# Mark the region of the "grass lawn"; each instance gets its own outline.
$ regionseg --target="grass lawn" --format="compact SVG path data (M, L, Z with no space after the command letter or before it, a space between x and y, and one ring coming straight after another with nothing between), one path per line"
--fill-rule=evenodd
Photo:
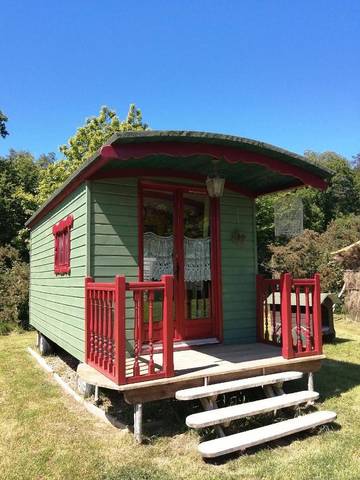
M155 436L148 445L137 445L130 434L118 431L102 423L86 412L57 386L26 352L26 347L34 343L34 333L16 334L0 338L0 479L87 479L132 479L136 480L155 479L222 479L268 479L308 480L313 479L360 479L360 326L341 319L336 324L338 344L325 346L325 351L328 357L319 373L315 375L315 385L321 396L320 408L334 410L338 413L338 428L326 428L318 435L300 435L292 443L284 441L215 463L205 463L199 456L196 448L199 440L198 433L179 428L172 436ZM181 408L178 415L182 424Z

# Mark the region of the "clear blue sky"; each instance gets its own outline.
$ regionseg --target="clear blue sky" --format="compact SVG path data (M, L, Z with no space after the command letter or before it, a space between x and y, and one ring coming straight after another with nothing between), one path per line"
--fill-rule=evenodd
M143 111L144 120L154 129L186 129L224 132L261 140L301 153L308 148L316 151L333 150L350 158L360 151L360 0L338 0L191 0L149 0L145 1L97 0L0 0L1 59L0 64L0 107L9 117L8 128L11 134L5 141L0 138L0 154L6 154L9 148L28 149L36 155L55 150L71 136L87 117L97 114L101 105L111 106L123 119L130 103L135 102Z

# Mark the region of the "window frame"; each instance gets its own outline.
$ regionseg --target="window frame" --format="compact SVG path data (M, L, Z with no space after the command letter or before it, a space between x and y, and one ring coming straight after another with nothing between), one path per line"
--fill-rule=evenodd
M74 220L72 215L68 215L65 219L63 219L53 226L52 231L54 238L54 274L59 275L69 274L71 270L70 261L71 263L71 229L73 225Z

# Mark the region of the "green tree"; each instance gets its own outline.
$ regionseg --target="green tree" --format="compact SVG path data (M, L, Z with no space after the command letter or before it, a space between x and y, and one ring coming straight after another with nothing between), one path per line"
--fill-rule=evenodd
M270 244L277 245L286 245L288 239L275 239L274 232L274 204L280 197L292 195L300 197L303 203L304 217L304 228L320 233L325 231L330 222L341 216L360 214L360 169L353 165L345 158L333 152L326 152L319 154L308 150L305 154L306 158L312 162L322 165L332 170L334 174L330 180L328 188L323 192L310 187L302 187L291 192L279 193L261 197L257 201L258 258L260 271L268 271L269 261L271 256L271 252L268 247Z
M27 249L25 244L26 236L24 229L24 223L38 207L37 196L37 192L39 177L39 167L37 166L33 156L28 152L18 152L11 149L9 153L6 157L0 157L0 245L11 244L16 246L22 255L26 257L27 253Z
M121 121L114 110L112 110L105 106L101 108L98 116L86 119L85 125L81 127L76 131L75 135L70 138L67 145L60 146L60 151L70 163L71 169L75 170L86 160L93 154L115 133L120 132L144 130L148 127L142 121L142 115L140 110L133 104L131 104L125 120Z
M54 152L51 152L47 154L41 154L36 162L39 168L43 169L48 168L48 167L56 162L56 156Z
M311 277L318 271L321 275L322 287L323 291L338 291L342 287L344 270L338 263L333 261L331 253L332 252L360 240L360 216L349 215L347 216L341 216L330 223L326 231L320 234L311 230L306 230L300 235L293 238L285 245L277 245L273 244L268 247L272 255L268 266L272 273L277 277L280 273L289 272L298 278Z
M8 333L18 326L24 327L28 327L28 304L29 282L29 269L28 264L21 260L18 250L8 245L6 246L0 246L0 335Z
M318 204L324 215L324 230L331 221L341 215L355 214L360 212L360 196L359 187L356 178L356 171L347 159L333 152L327 152L317 155L312 152L306 154L313 158L315 156L317 162L332 170L333 174L328 187L324 192L319 192L317 196Z
M83 126L79 128L73 136L69 139L67 144L60 147L60 151L64 155L64 159L50 164L40 172L39 193L38 197L39 203L43 203L54 191L62 185L67 178L106 142L115 132L138 131L146 130L148 127L142 120L141 110L131 103L127 116L124 120L120 120L115 111L105 106L101 108L98 116L94 117L88 118Z
M38 204L40 205L46 201L51 194L61 186L72 173L68 160L61 160L54 163L48 165L47 168L41 169L39 175L39 180L37 200Z
M256 221L257 243L257 252L259 271L260 273L264 273L267 271L268 263L271 257L271 253L267 246L275 242L274 217L274 204L277 198L277 195L265 195L267 196L259 197L256 201Z
M6 128L6 122L8 121L8 117L0 110L0 136L4 138L9 134Z
M286 245L270 245L269 249L272 255L269 265L271 271L273 272L274 276L278 276L282 273L289 272L294 276L298 278L302 278L312 276L319 270L319 266L321 262L320 257L320 248L319 244L320 238L320 234L311 230L305 230L302 234L290 239Z

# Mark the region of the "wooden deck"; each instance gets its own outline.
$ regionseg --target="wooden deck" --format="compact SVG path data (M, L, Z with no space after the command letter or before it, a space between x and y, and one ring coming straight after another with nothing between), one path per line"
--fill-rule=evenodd
M317 355L287 360L282 357L280 348L275 346L257 343L242 345L208 345L174 352L175 377L165 378L144 382L122 385L117 385L93 368L85 364L78 365L78 375L87 382L105 388L113 389L123 392L125 399L130 403L138 403L165 398L172 398L176 391L185 388L203 385L205 381L211 383L290 370L298 370L306 372L313 372L319 369L324 355ZM131 372L133 359L127 359L127 371ZM147 357L143 356L142 369L147 369ZM160 361L161 355L156 353L153 360Z

